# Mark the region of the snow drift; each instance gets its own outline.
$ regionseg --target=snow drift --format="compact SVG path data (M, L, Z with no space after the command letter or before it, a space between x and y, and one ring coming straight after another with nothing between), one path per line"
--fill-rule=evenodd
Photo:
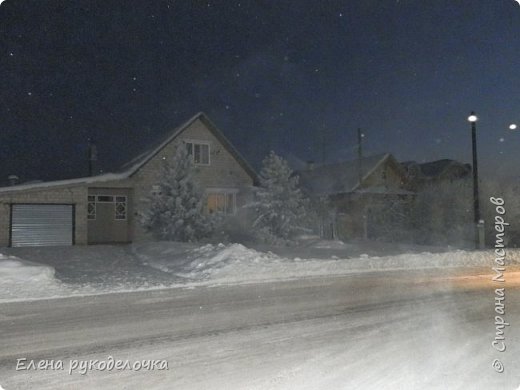
M9 283L29 283L33 282L38 283L47 283L54 282L54 269L49 266L34 263L26 261L10 256L5 256L0 253L0 283L3 285Z
M55 272L54 268L50 266L23 260L13 256L7 256L0 254L0 300L19 300L39 298L43 297L64 296L64 291L60 282L56 280L54 276Z
M369 271L469 267L491 268L494 258L494 251L466 251L460 250L438 253L423 252L391 256L373 257L363 254L354 258L339 258L335 256L327 259L304 259L297 257L282 257L270 252L262 252L247 248L240 244L229 244L207 245L179 252L174 250L177 244L163 242L159 251L156 244L143 245L134 249L135 254L139 257L147 259L147 264L160 270L174 274L187 280L219 284L261 281L344 274ZM508 264L520 264L520 251L510 250L508 254ZM336 247L340 244L318 243L321 248Z

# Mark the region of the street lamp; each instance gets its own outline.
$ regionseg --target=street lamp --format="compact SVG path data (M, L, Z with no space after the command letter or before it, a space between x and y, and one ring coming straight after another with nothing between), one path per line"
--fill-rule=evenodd
M478 180L477 148L476 139L476 123L478 119L473 110L467 120L471 123L472 146L473 166L472 164L473 178L473 199L474 213L475 235L475 241L476 249L480 247L479 231L480 217L479 199Z

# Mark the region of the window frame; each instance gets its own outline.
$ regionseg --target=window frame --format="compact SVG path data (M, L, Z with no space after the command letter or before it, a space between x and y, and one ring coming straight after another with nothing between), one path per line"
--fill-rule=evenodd
M97 203L112 204L114 205L114 214L113 221L124 221L128 220L128 195L119 195L97 194L87 195L87 219L92 221L97 219ZM118 213L117 208L119 204L124 204L124 213ZM89 208L92 203L94 209L94 213L90 214L89 212ZM108 200L109 197L112 200Z
M88 195L87 200L87 220L96 220L97 214L97 208L96 195ZM90 212L90 208L92 204L93 209L93 213Z
M209 141L195 140L191 139L187 139L183 141L186 146L189 155L194 165L201 166L207 166L211 165L211 144ZM207 163L203 162L203 156L202 152L203 146L207 148ZM196 151L197 146L199 149L199 162L195 161Z
M237 197L238 189L214 188L209 188L205 190L206 202L206 209L209 214L214 213L221 213L224 215L229 216L236 215L237 211ZM216 196L216 210L211 211L208 204L210 196ZM219 211L219 196L221 196L224 202L224 211ZM229 204L228 200L231 195L231 212L229 212Z
M114 220L119 221L127 220L128 212L128 207L127 196L115 196L114 199ZM118 218L118 212L117 208L119 204L123 204L124 210L123 218ZM119 199L119 201L118 198L124 198L124 200Z

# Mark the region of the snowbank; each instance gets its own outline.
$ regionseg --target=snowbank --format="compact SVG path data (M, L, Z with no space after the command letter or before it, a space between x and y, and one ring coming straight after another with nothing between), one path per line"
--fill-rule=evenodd
M54 268L42 264L38 264L20 259L13 256L7 256L0 254L0 299L18 299L29 298L46 297L58 295L63 295L63 290L60 284L54 277Z
M178 250L173 257L171 254L177 244L173 243L161 243L161 251L153 244L141 246L135 250L136 255L147 259L147 264L160 270L174 274L187 280L218 284L287 279L316 276L337 275L368 271L440 268L461 267L480 267L489 268L493 265L494 255L493 251L465 251L461 250L438 253L427 252L378 257L371 257L365 254L352 258L306 259L279 256L269 252L262 252L247 248L240 244L222 245L206 245L192 249L185 249L181 254ZM510 250L508 254L508 263L513 264L520 264L520 251ZM343 242L324 247L343 246ZM153 257L148 254L154 252Z
M238 284L276 280L286 280L309 277L330 276L370 271L463 267L480 267L492 271L494 251L452 251L440 253L423 252L379 257L361 253L352 245L339 242L320 242L315 245L296 248L284 248L283 254L275 254L267 249L255 250L239 244L198 245L173 242L150 242L125 246L59 247L16 250L9 256L0 254L0 301L41 299L180 287L188 288L204 285ZM508 264L520 264L520 250L507 250ZM55 268L60 279L55 278ZM316 253L324 258L315 258Z
M26 283L28 282L45 283L54 281L54 269L48 266L32 263L13 257L5 256L0 253L0 285L7 283Z

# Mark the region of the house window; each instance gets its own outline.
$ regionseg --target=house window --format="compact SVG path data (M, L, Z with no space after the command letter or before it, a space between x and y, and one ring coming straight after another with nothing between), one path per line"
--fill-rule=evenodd
M88 196L87 213L87 219L92 220L96 219L98 210L97 203L112 203L114 206L114 220L127 220L127 197L125 196L100 195L94 196Z
M187 151L189 156L191 156L193 162L197 165L210 165L210 147L209 143L205 143L192 141L188 141L190 142L186 142Z
M156 196L161 195L161 189L159 185L153 185L152 187L151 194L152 196Z
M114 201L114 197L113 196L99 195L97 197L97 202L102 203L112 203Z
M224 191L216 191L214 192L208 192L207 197L207 209L209 213L221 213L231 215L235 214L236 210L236 192Z
M87 219L90 220L95 220L96 218L96 197L94 196L88 196L87 213Z
M116 197L115 208L115 219L118 220L126 220L127 216L127 204L126 197Z

